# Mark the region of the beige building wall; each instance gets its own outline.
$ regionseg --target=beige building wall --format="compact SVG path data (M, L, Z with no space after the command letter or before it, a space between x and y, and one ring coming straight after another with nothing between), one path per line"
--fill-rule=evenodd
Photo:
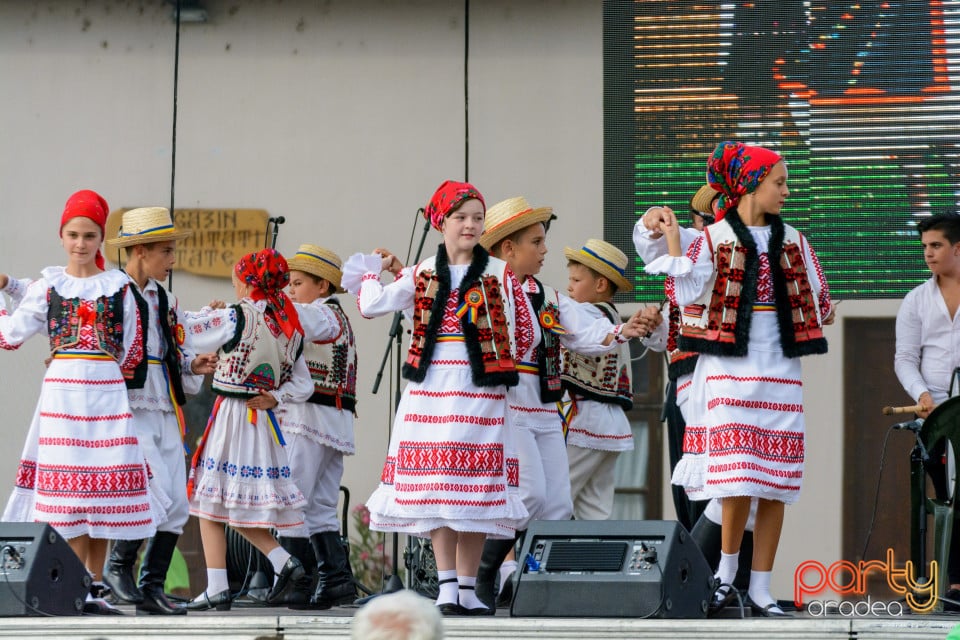
M284 218L277 248L289 254L302 242L321 244L345 256L384 245L403 256L413 228L422 229L414 214L444 178L464 178L464 3L435 0L332 0L324 3L206 0L209 22L183 25L181 36L176 165L176 203L178 207L261 208ZM4 205L0 238L0 271L28 277L64 260L56 233L64 199L77 188L101 191L113 208L170 203L174 36L168 2L26 0L0 4L0 190ZM564 288L567 276L561 247L602 235L602 1L491 0L471 3L469 49L469 177L491 202L522 194L535 204L552 205L560 219L551 231L545 280ZM802 560L836 561L840 554L842 427L842 318L894 315L897 302L849 302L840 308L838 324L828 329L832 353L805 361L809 440L807 480L801 502L789 509L774 584L779 597L790 597L793 569ZM389 431L390 370L378 396L369 391L385 347L389 319L362 320L351 302L346 306L357 329L361 358L357 456L347 460L345 478L357 504L369 495L378 480ZM12 484L18 456L35 404L43 371L44 341L36 338L17 352L2 354L5 446L0 453L0 487ZM176 274L173 289L187 309L233 294L228 281ZM440 238L432 232L425 245L428 255Z

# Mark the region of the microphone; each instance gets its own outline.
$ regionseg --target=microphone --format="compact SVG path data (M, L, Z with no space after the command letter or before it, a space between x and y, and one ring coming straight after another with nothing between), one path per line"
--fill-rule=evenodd
M268 222L272 222L277 225L285 223L285 219L282 215L278 217L272 217L268 218Z
M921 417L913 420L897 423L891 427L895 430L908 430L914 432L919 432L922 427L924 421Z

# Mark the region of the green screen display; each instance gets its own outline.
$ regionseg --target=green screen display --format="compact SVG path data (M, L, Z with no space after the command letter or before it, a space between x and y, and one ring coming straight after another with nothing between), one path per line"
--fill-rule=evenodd
M764 0L736 3L645 0L613 2L604 2L604 236L630 255L635 291L623 300L653 301L663 298L662 279L645 276L631 242L632 227L649 205L667 204L687 223L690 197L705 181L706 160L719 141L736 140L779 150L787 161L791 194L781 215L808 236L825 270L833 298L899 298L928 277L915 226L920 217L958 210L960 155L960 2L803 2Z

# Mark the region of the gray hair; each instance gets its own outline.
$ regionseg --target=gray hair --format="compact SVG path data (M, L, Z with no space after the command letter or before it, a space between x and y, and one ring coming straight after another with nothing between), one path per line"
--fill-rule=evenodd
M351 639L356 640L442 640L444 634L443 629L442 618L439 611L432 601L409 590L403 590L398 592L378 596L362 607L353 618L351 625Z

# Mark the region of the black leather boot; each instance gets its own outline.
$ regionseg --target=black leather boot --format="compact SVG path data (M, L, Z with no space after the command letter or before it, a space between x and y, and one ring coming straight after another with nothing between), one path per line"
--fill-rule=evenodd
M314 551L309 538L291 537L279 537L278 542L281 547L300 560L305 570L305 576L295 581L293 587L275 602L271 601L270 604L284 604L294 608L305 608L309 604L315 588L314 582L317 574L316 568L317 564Z
M133 575L133 570L138 556L138 552L143 540L115 540L113 545L103 577L103 581L111 590L114 596L120 601L137 605L143 601L143 595L138 587Z
M496 581L500 566L516 543L516 539L494 539L488 538L484 544L476 581L475 592L477 596L485 606L494 611L496 610L496 600L497 596Z
M317 559L317 585L310 603L314 607L323 608L352 603L356 598L356 586L351 568L339 532L330 531L310 535L310 541Z
M164 585L169 567L179 535L174 533L158 531L148 544L140 572L140 589L143 595L142 602L138 604L136 608L138 612L161 615L183 615L187 613L187 609L169 602L164 591Z

